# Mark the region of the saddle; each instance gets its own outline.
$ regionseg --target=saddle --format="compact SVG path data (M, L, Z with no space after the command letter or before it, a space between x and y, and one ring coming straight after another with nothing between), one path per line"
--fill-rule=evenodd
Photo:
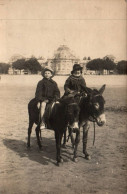
M45 125L46 123L46 128L51 129L52 127L51 128L50 120L53 108L56 103L60 103L58 102L54 102L52 103L48 103L46 106L45 112L43 117L44 119Z

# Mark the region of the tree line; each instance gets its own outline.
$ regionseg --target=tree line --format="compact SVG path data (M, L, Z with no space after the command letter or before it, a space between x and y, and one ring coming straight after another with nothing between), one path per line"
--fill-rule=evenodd
M23 70L30 72L32 74L37 74L39 70L40 72L42 69L42 67L35 57L33 57L28 60L23 59L19 59L13 62L12 64L12 68L20 70L20 73L22 69Z
M8 68L9 70L10 65L6 63L0 63L0 74L7 74L8 72Z
M86 66L86 67L88 70L101 71L105 70L109 71L111 70L115 70L120 74L127 74L127 61L124 60L120 61L116 64L115 65L114 61L108 58L102 58L104 59L97 58L99 59L94 59L89 61ZM38 61L35 57L31 57L31 58L27 60L23 58L22 59L18 59L12 63L12 68L20 71L20 73L22 69L23 70L31 73L32 74L36 74L39 72L37 71L42 71L42 67ZM0 63L0 74L7 74L9 69L10 65L6 63Z
M88 62L86 66L86 67L88 70L101 71L106 70L108 71L115 70L120 74L127 74L127 61L124 60L120 61L116 64L115 62L108 58L104 59L97 58L99 59L94 59Z
M0 73L3 74L7 74L10 67L12 67L12 68L20 71L21 74L21 70L23 70L31 73L32 74L36 74L39 72L37 71L42 71L42 67L35 57L33 57L27 60L23 59L25 58L19 59L18 59L11 64L13 65L11 65L4 63L0 63Z

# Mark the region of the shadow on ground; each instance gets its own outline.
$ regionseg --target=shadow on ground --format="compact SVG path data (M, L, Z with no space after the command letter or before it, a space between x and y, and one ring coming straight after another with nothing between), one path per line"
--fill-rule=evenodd
M37 143L36 138L32 137L34 138L31 138L31 148L27 148L26 142L21 140L14 139L10 139L6 138L3 140L4 145L9 149L15 152L21 157L21 158L26 157L33 161L35 161L39 163L44 165L48 165L49 163L56 164L56 149L55 140L51 138L49 138L43 137L42 142L42 150L39 149ZM70 146L66 146L68 147L66 149L62 149L62 155L64 159L64 162L69 162L67 161L72 160L72 158L73 152L71 148L70 150Z

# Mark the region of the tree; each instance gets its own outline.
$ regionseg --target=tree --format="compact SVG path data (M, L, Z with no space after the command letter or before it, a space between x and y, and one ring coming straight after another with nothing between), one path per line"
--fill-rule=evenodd
M0 63L0 74L7 74L8 72L8 68L9 70L10 65L5 63Z
M112 60L108 58L107 58L103 60L104 62L104 66L103 64L104 68L104 69L109 70L114 70L116 67L116 65L113 60Z
M31 58L25 62L25 67L24 65L25 68L23 69L26 69L32 73L32 74L36 74L37 72L42 70L42 68L40 64L34 56L33 58Z
M95 59L88 62L86 66L88 69L97 71L102 72L104 70L109 70L107 71L114 70L116 66L116 65L113 61L108 58L104 59L97 58L99 59Z
M122 74L127 74L127 61L123 60L119 62L118 61L117 67L116 67L119 73Z
M96 71L100 70L103 70L104 69L103 65L104 63L102 59L99 58L97 59L92 60L87 63L86 67L91 70L96 70L94 71L98 70Z
M16 69L20 70L20 72L21 74L21 70L26 69L25 68L25 59L19 59L17 60L12 63L12 67L15 69Z
M30 58L30 59L26 61L25 59L19 59L12 63L12 67L16 69L20 70L20 74L21 72L21 70L25 70L29 71L33 74L36 74L37 72L42 70L42 68L40 64L35 57L34 57Z

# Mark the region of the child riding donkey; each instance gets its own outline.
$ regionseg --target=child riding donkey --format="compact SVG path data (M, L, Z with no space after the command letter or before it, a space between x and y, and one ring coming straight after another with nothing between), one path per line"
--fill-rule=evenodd
M60 102L66 104L67 107L70 105L68 104L75 103L79 105L80 101L81 93L83 92L85 96L86 94L86 84L85 80L82 76L82 67L78 64L74 64L73 69L71 72L71 74L66 81L64 87L65 92L64 94L60 100ZM69 131L68 140L70 136L71 138L72 136L71 137L72 131L72 130L68 125L68 133ZM64 134L63 146L65 146L66 142L66 131ZM77 123L77 129L79 128ZM71 115L71 112L70 113Z
M48 124L50 129L50 124L48 121L49 116L51 108L52 103L60 98L60 92L56 83L52 78L54 76L54 72L53 71L50 67L46 67L42 72L43 79L42 80L38 82L35 95L35 98L38 103L37 105L40 110L40 116L41 120L40 129L44 129L45 128L45 124ZM74 100L74 98L75 94L79 94L84 91L86 87L86 83L84 78L82 76L82 68L79 64L75 64L73 67L73 69L71 72L72 75L67 79L64 86L65 92L63 96L59 101L62 103L68 104L74 102L80 103L79 102L80 99L78 95Z
M71 72L71 74L66 81L64 87L65 92L62 98L61 97L61 101L65 102L65 103L69 104L69 102L74 102L72 101L79 103L80 99L79 97L81 93L86 90L86 84L85 80L82 76L82 67L78 64L74 64L73 69ZM74 101L74 97L77 93L77 96ZM78 95L79 93L79 96Z
M54 72L53 71L50 67L46 67L42 72L43 79L38 82L35 95L35 98L38 103L37 102L37 106L40 110L40 118L41 120L40 129L45 129L46 119L48 123L48 119L50 112L50 108L54 101L58 100L60 97L60 92L58 88L57 83L51 78L54 76ZM44 110L48 109L47 110L47 111ZM46 118L47 116L47 120Z

